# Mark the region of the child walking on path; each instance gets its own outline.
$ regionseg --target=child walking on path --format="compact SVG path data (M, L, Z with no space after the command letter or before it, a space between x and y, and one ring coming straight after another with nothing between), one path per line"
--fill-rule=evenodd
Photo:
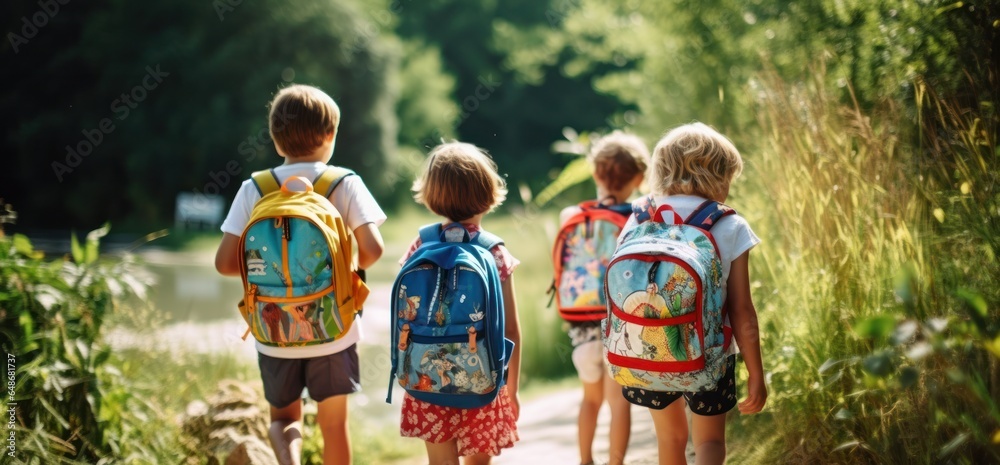
M631 420L630 403L622 396L620 387L609 375L604 359L600 333L600 320L578 321L570 320L568 333L573 347L572 360L583 386L583 399L580 405L578 420L578 440L580 463L585 465L595 463L592 451L600 408L606 399L611 409L609 465L619 465L623 463L630 436ZM597 190L597 198L592 204L617 212L631 213L631 207L627 200L642 182L650 157L645 144L639 137L615 132L597 141L589 156L593 166L593 174ZM588 237L575 239L594 241L577 255L564 254L561 259L567 263L558 265L563 268L557 287L581 280L575 274L597 274L602 277L615 246L616 237L604 237L592 225ZM569 206L560 213L560 229L583 210L580 206ZM568 289L569 294L586 294ZM601 286L597 295L604 293ZM602 279L595 284L603 286ZM581 266L571 269L574 264Z
M301 463L302 431L302 394L305 387L318 405L317 422L324 437L324 464L349 464L352 458L347 424L347 395L360 389L360 375L356 345L361 338L361 324L353 324L340 338L328 342L298 347L281 347L256 343L265 396L270 405L270 440L281 465ZM280 90L272 101L269 114L269 130L277 152L286 161L271 170L279 185L295 175L312 181L325 172L331 159L340 118L339 108L330 96L312 86L294 85ZM341 215L347 228L351 230L358 249L357 269L366 269L377 261L383 252L383 242L378 228L387 218L359 176L347 175L334 188L327 198ZM250 219L252 210L261 196L251 179L243 183L221 228L225 234L217 252L216 267L222 275L241 275L240 238ZM289 333L290 341L297 334L312 334L313 328L296 321ZM276 314L282 313L282 308L274 304Z
M465 457L464 464L486 464L503 449L511 447L518 439L516 423L520 405L518 395L520 359L520 332L512 273L520 262L501 244L490 249L501 279L504 308L505 337L514 342L514 350L509 359L507 381L493 401L484 407L467 409L434 405L405 394L401 416L401 436L424 439L430 465L457 465L460 457ZM484 216L502 203L506 195L505 181L498 175L494 162L481 150L470 144L454 142L440 145L430 152L423 172L414 184L415 199L436 214L447 219L447 223L460 223L472 237L483 230L481 224ZM418 236L400 262L404 262L422 245ZM448 240L462 241L461 236L449 235Z
M707 200L723 203L728 196L731 182L741 173L743 164L740 154L729 139L704 124L696 123L679 127L671 131L659 141L654 150L650 180L653 192L652 203L658 206L669 205L680 218L687 218ZM689 435L684 403L692 410L692 437L698 464L720 464L725 462L725 414L738 404L735 371L737 346L731 343L726 351L725 373L713 390L697 392L660 392L625 387L622 392L630 402L649 408L654 421L661 465L686 465L685 450ZM747 399L737 405L742 414L757 413L764 407L767 395L762 366L757 317L751 296L748 263L749 250L760 242L743 217L733 214L718 220L711 229L722 263L722 299L728 314L725 326L731 326L749 373ZM634 214L623 230L621 239L637 224ZM686 402L675 402L683 397Z

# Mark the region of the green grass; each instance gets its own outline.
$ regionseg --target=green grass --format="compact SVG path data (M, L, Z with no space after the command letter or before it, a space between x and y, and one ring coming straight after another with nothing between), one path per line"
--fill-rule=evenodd
M191 401L205 399L212 395L222 380L238 380L254 387L260 395L260 406L265 413L269 407L264 400L257 367L252 363L230 354L202 355L135 350L127 350L110 363L120 375L115 374L119 386L129 386L128 392L113 388L108 395L112 411L105 411L108 421L118 421L132 448L145 450L141 458L128 463L176 463L176 457L191 454L190 441L181 431L179 421ZM398 430L398 418L385 416L392 409L381 401L387 375L363 370L362 379L369 404L359 408L354 393L349 421L355 464L382 464L423 454L421 442L400 440ZM315 403L307 399L302 463L315 465L322 464L322 436L315 422ZM363 363L374 359L373 348L362 349Z
M763 76L757 102L762 136L744 150L749 168L728 201L746 216L764 242L751 253L751 281L761 324L762 348L771 396L761 417L736 417L730 428L735 445L730 456L731 463L992 463L1000 459L1000 365L997 240L1000 236L998 176L997 116L991 105L974 108L918 94L925 119L920 127L891 103L868 110L842 105L824 86L824 76L790 86L772 76Z

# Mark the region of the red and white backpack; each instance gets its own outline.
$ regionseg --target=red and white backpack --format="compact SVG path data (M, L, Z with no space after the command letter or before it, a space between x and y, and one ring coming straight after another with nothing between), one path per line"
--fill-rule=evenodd
M564 320L574 322L598 321L606 317L606 301L604 293L604 283L605 273L615 250L618 237L632 211L631 204L604 205L594 200L578 204L580 211L568 219L558 233L553 252L555 275L552 290L559 313Z

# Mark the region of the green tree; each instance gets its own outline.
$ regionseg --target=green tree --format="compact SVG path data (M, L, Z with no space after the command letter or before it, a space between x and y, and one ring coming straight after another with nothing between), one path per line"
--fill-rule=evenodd
M378 198L387 198L393 185L381 174L397 153L399 81L434 83L442 74L434 65L414 65L416 58L401 56L413 50L418 58L433 52L417 46L406 49L369 15L378 8L353 2L306 1L291 6L276 0L240 3L187 1L156 5L110 0L93 4L66 4L32 40L15 51L7 41L1 50L4 63L15 71L3 73L0 110L15 117L7 127L2 149L6 166L0 175L5 197L21 211L21 225L40 227L93 226L107 219L126 219L133 229L145 229L171 220L176 192L220 193L229 198L251 171L279 163L266 133L266 105L276 90L290 82L316 85L333 95L343 113L334 161L359 171ZM3 16L6 30L18 30L21 16L36 13L37 5L4 7L15 14ZM429 105L449 87L446 81L420 97ZM406 117L419 121L439 121L410 105ZM156 67L162 72L159 83L145 77ZM105 118L111 131L95 132ZM131 104L122 103L122 93L134 95ZM67 155L67 146L81 156ZM403 65L408 76L399 77Z

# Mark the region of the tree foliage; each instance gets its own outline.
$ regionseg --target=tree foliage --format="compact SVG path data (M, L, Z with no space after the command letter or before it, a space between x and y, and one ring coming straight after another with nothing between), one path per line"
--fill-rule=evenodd
M343 115L333 161L357 170L380 199L388 196L394 185L380 173L396 158L398 125L397 110L402 110L410 133L423 131L421 124L449 124L430 112L448 107L449 82L434 59L435 51L416 42L404 44L392 36L392 25L375 14L389 8L383 4L310 0L290 5L276 0L257 2L187 1L153 4L108 0L103 2L65 5L28 43L15 48L6 42L2 51L5 69L0 107L8 117L3 145L6 166L1 175L6 197L22 212L22 224L37 227L94 226L108 219L128 219L127 224L142 231L171 220L177 192L220 193L229 199L250 172L280 163L267 134L266 104L280 87L292 82L318 85L337 100ZM38 5L4 6L13 12L3 20L7 30L20 31L20 17L33 17ZM432 85L419 92L401 82ZM159 82L147 78L150 69L160 69Z

